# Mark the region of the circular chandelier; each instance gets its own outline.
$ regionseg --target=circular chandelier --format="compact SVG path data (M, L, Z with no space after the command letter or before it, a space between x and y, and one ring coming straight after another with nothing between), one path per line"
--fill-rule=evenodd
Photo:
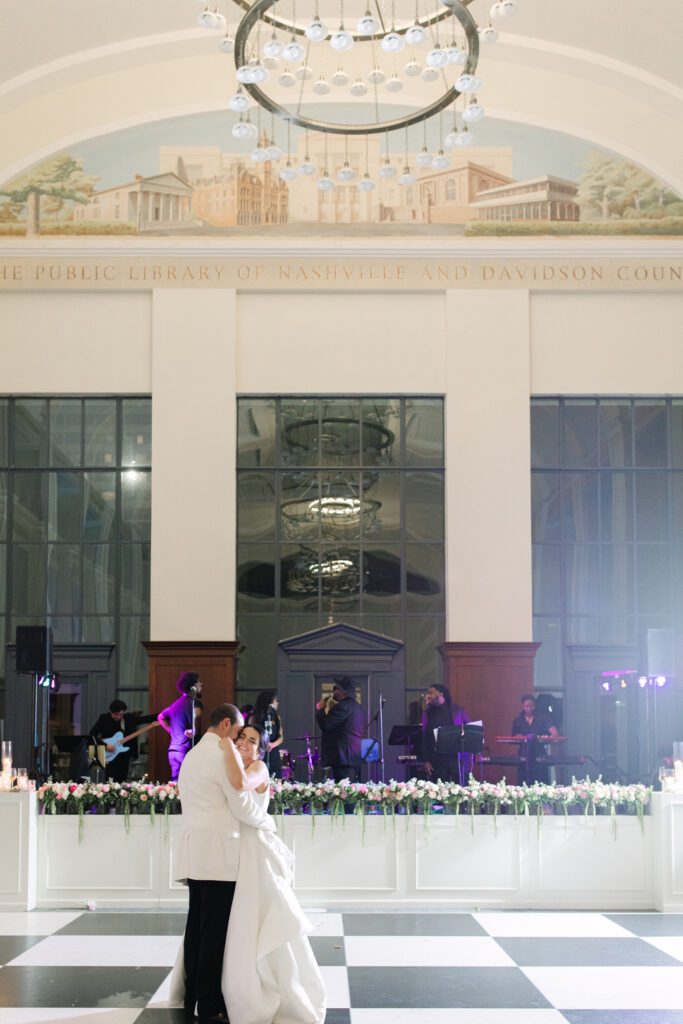
M498 0L486 8L483 23L478 24L471 10L473 0L234 0L243 13L233 40L227 19L217 7L206 6L198 18L201 25L222 31L221 50L233 54L237 84L227 106L237 115L231 135L246 145L254 164L283 162L277 173L283 182L291 182L301 175L316 180L320 191L332 190L336 184L354 183L360 191L370 191L376 186L369 173L368 140L370 136L386 136L386 156L379 168L379 178L391 179L399 173L389 154L389 133L405 131L405 164L397 182L403 186L416 182L418 170L445 170L450 164L449 153L476 141L470 127L485 115L478 98L483 84L477 72L480 44L494 43L498 37L497 23L515 13L518 0ZM332 136L344 137L343 164L335 169L329 163L328 138ZM317 164L309 156L308 132L323 133L325 149ZM408 152L409 128L423 126L423 146L412 162ZM293 159L291 140L292 125L306 130L305 153ZM427 123L436 116L439 120L439 146L435 153L427 147ZM275 118L286 122L287 155L276 139ZM349 155L349 139L365 138L365 156ZM261 126L264 113L270 117L270 134ZM452 107L446 127L442 115ZM397 106L405 89L405 104Z

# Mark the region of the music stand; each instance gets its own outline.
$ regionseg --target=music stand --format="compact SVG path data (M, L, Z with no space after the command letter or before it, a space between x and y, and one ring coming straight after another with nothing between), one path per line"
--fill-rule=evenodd
M388 745L393 746L406 746L412 749L421 734L421 727L410 725L397 725L392 728L388 741Z
M458 763L458 773L460 784L463 784L463 774L465 758L467 758L468 766L472 766L476 756L481 755L484 741L484 725L469 724L439 727L436 731L436 755L453 756L457 757Z

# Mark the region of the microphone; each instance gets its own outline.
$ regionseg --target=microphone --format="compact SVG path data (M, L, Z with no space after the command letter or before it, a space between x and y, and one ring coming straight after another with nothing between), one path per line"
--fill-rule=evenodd
M197 687L193 685L189 688L188 695L189 695L193 698L197 696Z

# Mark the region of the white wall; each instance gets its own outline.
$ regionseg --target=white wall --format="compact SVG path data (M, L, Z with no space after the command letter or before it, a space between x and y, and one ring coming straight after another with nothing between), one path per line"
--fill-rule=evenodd
M56 292L1 292L0 297L0 393L149 393L151 389L151 293L103 292L60 293Z
M237 392L286 393L443 393L445 360L445 302L444 293L316 292L240 293L237 304Z
M630 293L532 293L530 308L531 358L531 388L533 394L683 394L683 294L667 292L657 294L635 291Z

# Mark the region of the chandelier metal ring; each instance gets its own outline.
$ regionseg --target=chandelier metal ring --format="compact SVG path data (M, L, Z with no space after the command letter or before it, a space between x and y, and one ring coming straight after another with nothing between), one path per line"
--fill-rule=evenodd
M453 86L432 103L409 114L383 121L358 125L341 124L305 116L299 111L291 111L279 104L256 83L244 83L243 87L259 106L282 119L303 128L324 133L351 136L361 136L385 133L420 123L442 111L455 101L461 93ZM454 16L463 28L468 44L468 53L463 72L473 74L477 66L479 54L479 36L477 26L466 5L470 0L450 0L446 16ZM235 37L234 55L235 67L239 68L246 63L247 43L252 30L265 14L279 0L255 0L239 24ZM359 37L369 42L372 37Z
M451 16L455 3L450 1L444 4L446 10L433 14L416 18L411 18L406 25L418 24L425 28L427 28L440 22ZM281 31L301 36L305 35L305 29L282 19L268 14L261 14L261 20L270 26ZM382 31L370 36L350 33L355 41L369 41L381 39L388 30L385 26L380 5L374 0L378 18L382 27ZM253 6L250 0L234 0L237 6L241 7L245 12L249 12ZM464 7L469 7L475 0L457 0ZM274 6L282 0L274 0Z

